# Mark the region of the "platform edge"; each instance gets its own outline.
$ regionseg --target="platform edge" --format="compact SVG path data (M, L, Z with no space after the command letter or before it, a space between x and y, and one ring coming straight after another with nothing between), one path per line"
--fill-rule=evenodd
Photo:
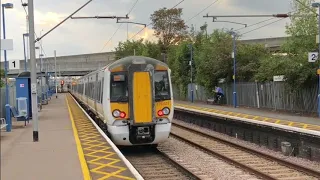
M263 122L251 119L238 117L236 118L233 116L225 115L212 112L210 112L194 109L187 108L179 106L175 106L175 108L183 110L192 111L204 114L211 115L215 116L220 117L226 118L238 121L249 122L257 124L264 125L276 128L279 128L288 131L294 131L299 133L303 133L316 136L320 136L320 132L318 131L311 130L300 128L287 126L285 125L278 124L266 122Z
M76 143L78 154L78 155L80 162L82 170L84 180L91 180L91 178L88 166L87 165L85 158L80 141L77 131L74 121L74 120L67 97L65 99L67 104L70 120L72 124L73 133Z
M125 157L116 146L106 135L94 121L85 111L74 98L71 94L71 97L75 102L78 106L84 113L93 124L95 127L99 132L107 141L111 146L112 147L119 157L125 164L126 165L137 180L144 180L142 176L140 174L134 167Z

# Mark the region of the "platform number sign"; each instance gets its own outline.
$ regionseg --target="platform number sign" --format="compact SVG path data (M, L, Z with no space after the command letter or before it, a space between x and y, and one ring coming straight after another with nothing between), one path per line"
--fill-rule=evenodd
M308 62L316 62L317 59L318 61L318 52L309 52L308 55Z
M12 60L7 63L9 63L9 67L10 71L12 69L20 69L20 60Z

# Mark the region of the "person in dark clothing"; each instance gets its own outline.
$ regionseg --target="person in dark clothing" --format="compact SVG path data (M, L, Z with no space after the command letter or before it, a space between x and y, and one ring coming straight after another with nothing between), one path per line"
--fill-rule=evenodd
M221 87L217 87L216 85L215 89L216 95L216 100L217 102L220 96L221 98L224 97L224 93Z

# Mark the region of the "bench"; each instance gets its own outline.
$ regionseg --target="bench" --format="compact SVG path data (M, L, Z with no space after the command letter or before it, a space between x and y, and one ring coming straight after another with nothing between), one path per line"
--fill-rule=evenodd
M17 110L14 106L10 106L10 109L13 115L13 117L17 118L17 120L22 119L20 118L24 119L25 123L25 127L26 125L26 119L27 121L28 117L24 115L19 115L18 111ZM28 122L29 124L29 119Z
M1 118L1 124L0 129L6 128L5 127L9 124L6 124L6 122L4 118Z

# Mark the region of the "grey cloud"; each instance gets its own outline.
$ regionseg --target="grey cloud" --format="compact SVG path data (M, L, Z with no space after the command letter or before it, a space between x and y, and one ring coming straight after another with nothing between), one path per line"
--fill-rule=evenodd
M43 40L43 46L48 57L53 55L53 50L57 50L58 55L78 54L99 52L118 27L115 20L107 20L103 19L99 20L92 19L88 20L73 20L69 19L63 24L48 35ZM201 17L207 13L212 14L248 14L285 12L289 10L290 5L288 0L271 0L267 1L261 0L220 0L217 4L208 9L192 20L187 25L194 24L198 29L204 22L208 22L209 32L216 28L238 28L243 27L238 25L225 23L211 23L212 19L206 19ZM113 15L122 16L128 12L135 0L94 0L89 5L75 15L78 16ZM23 59L22 33L24 33L24 29L19 28L25 26L25 19L18 18L14 13L8 11L6 15L7 29L7 38L14 38L14 51L8 53L8 59ZM128 20L148 24L150 23L150 14L162 7L170 8L181 0L164 0L160 1L152 0L139 0L130 16L135 18ZM35 9L43 13L52 12L66 16L84 4L87 0L76 0L71 1L59 0L39 0L35 2ZM269 26L245 35L244 38L259 38L284 35L284 27L286 20ZM196 1L186 1L177 6L183 8L183 18L188 19L193 16L213 1L211 0L200 0ZM112 40L112 45L116 46L118 42L126 40L126 24L122 26ZM227 20L252 24L263 19L259 18L235 18ZM138 26L128 25L130 33L139 31L142 28ZM52 28L55 24L51 26L42 26L36 25L37 34L41 27L46 32ZM12 0L19 11L23 12L20 0ZM103 50L108 51L114 50L114 47L108 47ZM223 5L224 1L228 1L230 8ZM255 27L240 31L245 32Z

